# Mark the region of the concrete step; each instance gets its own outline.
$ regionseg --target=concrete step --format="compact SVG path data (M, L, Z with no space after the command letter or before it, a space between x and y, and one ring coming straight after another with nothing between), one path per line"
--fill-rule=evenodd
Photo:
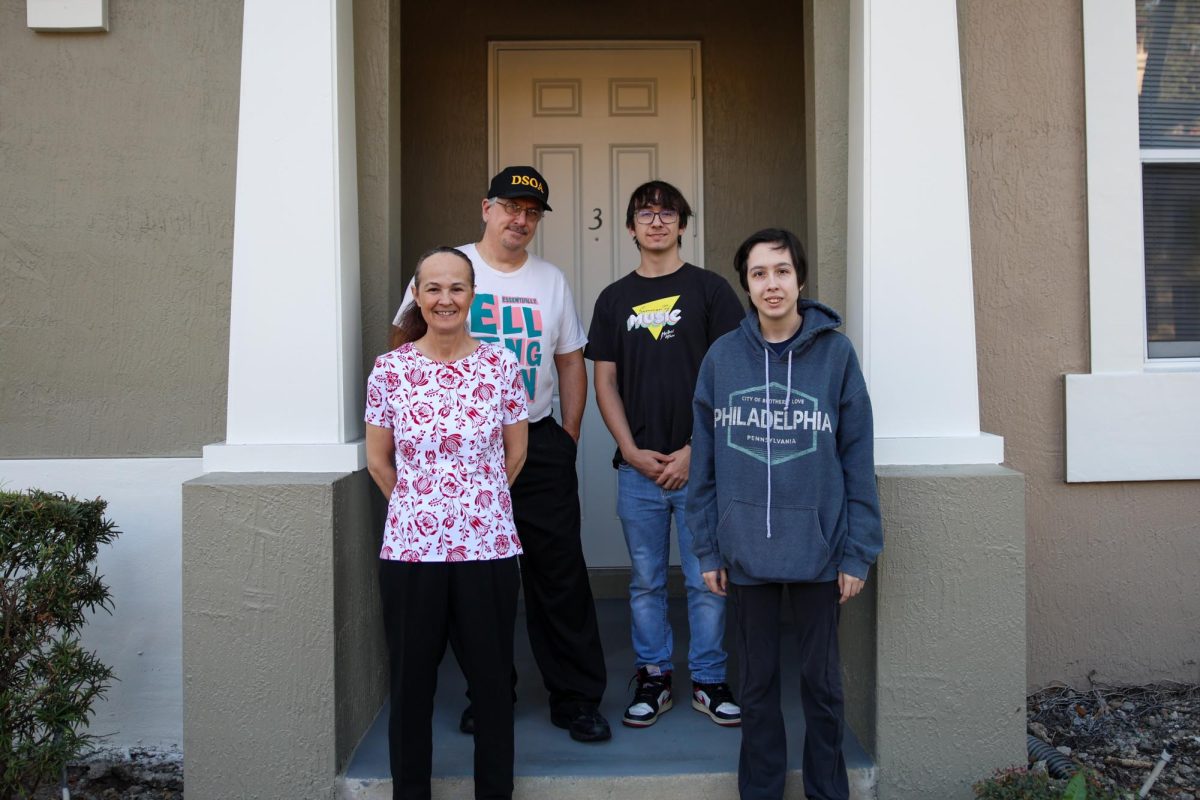
M514 779L514 797L523 800L678 800L735 800L738 796L736 775L732 773L692 773L686 774L647 776L620 776L616 775L584 777L522 776ZM343 778L339 790L339 800L392 800L392 786L389 779L361 780ZM432 787L432 800L460 800L473 797L473 783L469 777L434 779ZM876 800L874 767L852 769L849 773L851 800ZM801 772L789 772L784 800L805 800Z
M690 706L690 684L686 668L687 638L686 608L683 599L671 598L669 612L676 639L676 659L675 706L648 729L631 729L619 724L631 691L626 685L632 675L634 659L629 639L629 608L624 600L600 600L597 605L610 683L600 709L612 725L613 739L600 744L580 744L550 723L545 692L528 647L523 618L519 618L514 652L519 678L515 711L515 797L525 800L674 800L737 798L736 774L741 732L716 725ZM473 797L472 771L473 739L456 730L464 702L465 683L451 654L442 663L434 706L433 797L456 800ZM388 765L385 705L353 756L338 789L343 800L389 800L392 794ZM785 678L781 700L788 729L788 762L797 768L788 776L786 798L804 798L800 771L803 728L798 681L788 664L796 662L795 640L785 629L782 651ZM844 750L850 774L852 799L875 800L876 766L848 730ZM730 683L736 686L736 664L730 664Z

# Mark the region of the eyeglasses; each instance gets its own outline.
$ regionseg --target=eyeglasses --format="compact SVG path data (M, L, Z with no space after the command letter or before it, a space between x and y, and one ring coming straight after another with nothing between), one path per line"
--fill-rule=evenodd
M656 212L649 209L641 209L635 212L635 220L639 223L645 225L652 224L656 215L663 225L668 225L677 221L679 217L678 211L671 209L663 209Z
M521 206L517 203L510 200L502 200L498 199L494 203L500 206L510 215L516 217L523 213L525 214L527 220L536 222L542 218L545 212L539 208Z

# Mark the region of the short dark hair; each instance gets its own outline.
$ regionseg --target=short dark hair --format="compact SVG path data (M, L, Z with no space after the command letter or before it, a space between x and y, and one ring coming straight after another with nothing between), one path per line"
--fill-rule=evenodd
M424 336L427 331L427 325L415 297L402 315L399 324L392 325L390 340L391 349L395 349L408 342L415 341ZM475 286L475 275L473 263L467 255L460 250L449 246L438 246L423 253L418 259L412 283L419 289L421 265L432 256L440 254L451 254L461 259L468 265L470 285Z
M770 245L772 249L787 250L797 274L798 283L802 288L806 283L808 266L804 248L798 239L791 231L780 228L767 228L754 233L739 246L734 257L734 267L738 275L741 286L745 291L749 292L747 270L749 254L754 247L760 244Z
M632 229L636 212L640 209L652 205L658 205L663 208L675 210L679 215L680 229L685 228L693 212L683 195L676 187L664 181L654 180L645 183L635 189L631 195L627 208L626 221L626 227Z

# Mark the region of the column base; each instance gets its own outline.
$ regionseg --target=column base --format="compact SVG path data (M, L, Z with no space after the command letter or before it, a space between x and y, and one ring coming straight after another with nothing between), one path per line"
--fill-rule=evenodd
M292 472L315 473L332 473L355 472L366 468L365 441L361 439L349 443L316 444L230 444L221 442L203 447L203 465L206 473L281 473Z
M878 765L880 799L968 796L971 784L998 768L1025 763L1026 622L1024 476L1000 466L910 466L877 468L885 532L885 549L861 597L845 605L841 630L848 722Z
M289 473L209 473L183 485L183 644L185 776L189 799L333 797L336 778L385 697L387 660L382 641L375 573L381 526L373 522L373 487L365 471L349 474Z

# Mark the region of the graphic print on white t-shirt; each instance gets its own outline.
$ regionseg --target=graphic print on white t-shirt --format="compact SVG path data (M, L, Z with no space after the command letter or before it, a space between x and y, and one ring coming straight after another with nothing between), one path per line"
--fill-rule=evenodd
M490 293L477 291L470 311L469 330L474 338L502 345L516 356L521 377L531 406L537 399L537 376L542 364L542 338L544 333L542 312L537 298Z

